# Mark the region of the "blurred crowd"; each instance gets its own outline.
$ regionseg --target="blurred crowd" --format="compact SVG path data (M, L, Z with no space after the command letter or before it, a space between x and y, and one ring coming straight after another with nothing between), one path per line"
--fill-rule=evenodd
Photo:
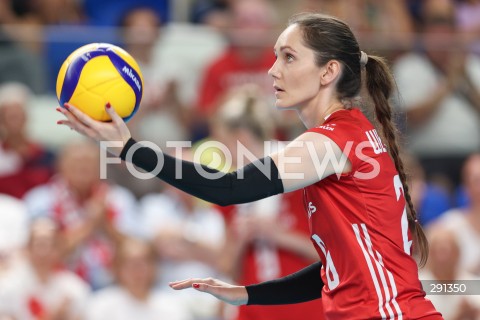
M300 191L248 204L222 208L210 205L166 185L157 179L136 179L124 163L104 165L105 151L64 128L57 128L55 85L57 73L65 58L78 47L91 42L109 42L125 48L138 62L145 78L142 106L128 125L137 140L148 140L171 154L179 150L167 146L169 141L190 141L192 146L182 149L181 157L229 170L264 155L264 141L272 141L275 149L305 130L294 113L274 110L272 81L266 73L275 60L272 47L278 34L294 12L313 11L334 15L347 22L358 37L363 51L388 57L398 85L394 100L413 200L430 241L430 260L419 273L424 280L477 280L477 295L430 296L446 320L480 319L480 0L147 0L0 0L0 319L19 320L174 319L197 320L264 319L314 319L322 304L317 301L286 307L232 307L192 290L175 292L167 286L170 281L194 277L216 277L245 285L288 275L318 259L311 243ZM233 158L227 159L220 148L202 148L206 142L218 142ZM354 102L368 111L369 99L359 99ZM249 151L245 159L238 156L240 145Z

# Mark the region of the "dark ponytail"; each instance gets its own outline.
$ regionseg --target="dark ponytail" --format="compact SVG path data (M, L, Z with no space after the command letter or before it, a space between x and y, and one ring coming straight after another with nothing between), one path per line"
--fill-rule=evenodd
M383 136L386 140L389 152L394 162L404 189L404 194L408 207L407 213L408 217L409 227L416 241L420 255L420 266L424 266L428 257L428 242L424 232L417 219L417 213L413 205L409 190L403 162L400 156L399 148L397 140L397 129L394 123L392 107L389 100L394 88L394 80L389 68L384 59L377 56L369 55L368 60L365 66L366 70L366 87L373 103L375 118L379 125Z

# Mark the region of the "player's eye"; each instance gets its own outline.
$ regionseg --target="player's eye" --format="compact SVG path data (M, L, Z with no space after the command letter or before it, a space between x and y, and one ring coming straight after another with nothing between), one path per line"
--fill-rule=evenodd
M287 62L293 62L294 58L294 56L290 54L286 54L286 58Z

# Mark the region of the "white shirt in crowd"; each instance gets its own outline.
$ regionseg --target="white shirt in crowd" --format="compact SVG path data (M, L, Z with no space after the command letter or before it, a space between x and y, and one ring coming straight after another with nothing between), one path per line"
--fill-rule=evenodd
M131 320L135 319L148 320L190 320L192 319L182 304L181 300L172 295L161 293L157 291L153 291L146 301L140 301L135 298L124 289L118 286L114 286L100 290L93 295L88 304L85 320Z
M51 313L61 308L65 307L67 310L68 319L82 319L83 312L90 293L89 286L75 274L66 270L57 271L45 282L41 282L27 261L22 259L0 278L0 315L8 315L20 320L37 320L39 313Z
M451 209L443 214L437 221L440 225L453 232L459 244L461 255L460 253L459 269L468 271L474 274L480 275L480 251L479 247L480 241L480 232L477 231L468 220L464 210L460 209Z
M424 156L447 155L463 155L476 151L480 146L480 118L475 106L471 106L469 102L459 94L450 94L445 97L438 108L426 122L416 128L410 129L408 138L410 151L418 155ZM405 109L411 109L416 105L430 98L442 80L439 72L426 57L415 53L409 53L398 59L394 64L393 69L398 87L400 97L399 106ZM465 64L465 70L476 87L480 90L480 59L474 55L468 55Z
M440 293L438 294L427 294L427 298L432 302L436 309L436 310L440 312L445 320L454 319L461 312L465 302L469 304L472 308L477 309L478 315L473 319L480 320L480 295L455 294L449 293ZM479 278L472 275L466 272L461 272L458 276L456 280L462 280L468 285L472 280L476 282L480 281ZM428 270L422 268L419 272L419 278L422 280L436 280L432 273ZM425 292L430 292L432 288L424 288ZM434 285L438 282L433 282L430 284Z
M198 239L213 246L223 246L225 239L225 225L223 217L217 210L208 206L200 206L192 212L188 212L182 202L172 193L150 194L142 198L140 202L144 233L148 238L152 239L163 230L182 230L189 239ZM178 262L160 257L158 289L168 291L173 290L168 286L168 282L190 278L221 277L213 267L200 261L190 260ZM197 319L210 319L218 312L219 302L215 297L193 290L182 290L174 293L183 300L184 308L188 309Z

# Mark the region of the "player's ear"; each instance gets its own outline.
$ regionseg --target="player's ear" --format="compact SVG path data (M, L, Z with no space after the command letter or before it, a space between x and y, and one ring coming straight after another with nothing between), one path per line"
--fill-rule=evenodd
M341 65L339 61L335 60L329 60L321 69L321 74L320 72L321 81L321 85L325 86L333 82L337 81L338 78L339 80L341 69Z

